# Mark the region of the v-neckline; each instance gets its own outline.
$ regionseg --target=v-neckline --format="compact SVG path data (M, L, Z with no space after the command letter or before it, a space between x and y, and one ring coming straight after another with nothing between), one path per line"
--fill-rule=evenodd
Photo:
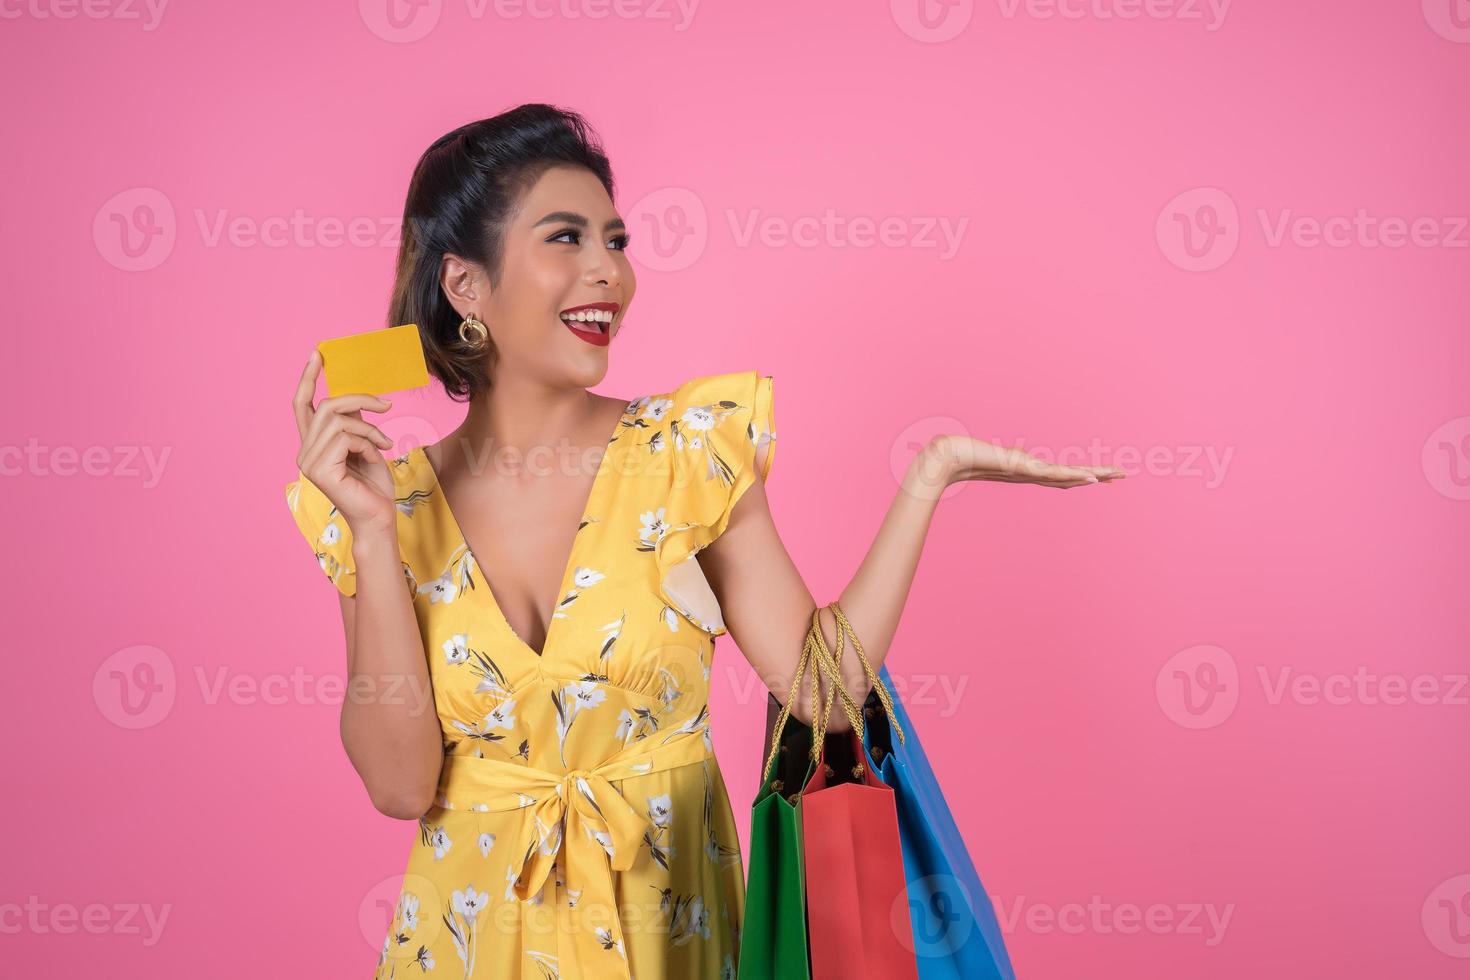
M553 648L558 623L562 621L557 615L566 596L575 568L584 527L580 523L597 500L603 481L610 469L611 445L618 437L628 414L628 405L634 404L630 399L615 422L578 519L579 523L557 587L555 605L548 621L541 651L537 651L514 629L490 586L486 567L475 554L449 501L425 446L419 445L416 450L420 455L446 520L462 546L480 570L485 603L500 621L513 642L540 660Z

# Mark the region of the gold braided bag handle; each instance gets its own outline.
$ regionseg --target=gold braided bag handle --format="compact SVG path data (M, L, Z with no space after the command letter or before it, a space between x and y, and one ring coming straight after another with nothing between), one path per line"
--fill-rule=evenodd
M850 636L871 687L876 691L893 729L902 744L904 736L895 716L891 695L873 669L853 627L835 600L827 608L831 609L838 624L835 653L828 648L820 625L819 610L814 610L791 690L773 728L770 751L763 769L762 782L768 779L780 747L780 739L802 679L809 668L813 674L811 688L813 731L810 753L813 763L820 761L834 696L840 699L860 745L865 731L863 711L845 688L840 670L845 636ZM824 700L818 697L818 669L829 677L829 689ZM855 776L862 777L864 765L860 760L853 771Z
M780 741L787 720L791 714L791 707L797 697L801 681L811 663L812 648L808 637L797 664L793 681L788 697L782 706L773 728L770 750L762 771L762 784L768 780L780 746ZM817 691L813 684L811 696L814 716L816 711Z
M829 689L825 698L819 700L818 668L820 662L830 675L835 667L826 665L840 665L844 638L839 630L835 656L826 646L820 624L819 610L814 610L811 625L808 630L791 689L773 727L770 750L762 774L762 783L768 779L780 747L780 740L803 678L809 669L812 675L810 693L813 723L813 738L810 750L811 762L816 763L820 758L834 694L839 693L844 700L844 710L856 724L860 724L861 714L844 688L839 683L834 690Z
M828 676L829 688L825 702L826 710L813 723L813 759L817 758L824 741L830 715L830 709L834 696L838 699L854 730L861 739L864 723L860 706L856 703L841 681L840 666L843 654L844 632L840 625L836 635L836 652L828 649L820 624L819 611L814 611L813 624L809 629L807 641L814 651L813 667L820 670ZM855 775L861 775L861 769Z
M849 635L863 669L872 689L877 693L892 728L898 737L900 744L904 744L904 734L896 719L893 701L890 693L872 668L859 639L837 601L833 601L828 607L832 610L841 630ZM857 728L859 735L863 734L863 728Z

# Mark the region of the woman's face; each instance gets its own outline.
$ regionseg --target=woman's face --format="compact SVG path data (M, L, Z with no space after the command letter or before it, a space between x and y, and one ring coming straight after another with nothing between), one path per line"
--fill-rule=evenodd
M552 384L590 386L605 377L610 349L633 298L637 283L625 249L628 240L624 226L601 182L591 172L579 167L555 166L545 172L525 196L505 235L502 277L494 290L483 277L476 287L480 317L486 322L499 353L499 365L523 376L526 371ZM569 326L563 314L579 310L588 315L596 309L606 322L578 319L576 328Z

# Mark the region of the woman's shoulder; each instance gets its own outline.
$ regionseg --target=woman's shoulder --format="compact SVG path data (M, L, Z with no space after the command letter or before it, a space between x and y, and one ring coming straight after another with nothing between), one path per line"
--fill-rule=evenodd
M769 409L773 377L752 369L697 375L690 377L670 389L630 400L628 404L629 413L646 424L677 422L690 414L698 416L701 411L738 410L760 415Z

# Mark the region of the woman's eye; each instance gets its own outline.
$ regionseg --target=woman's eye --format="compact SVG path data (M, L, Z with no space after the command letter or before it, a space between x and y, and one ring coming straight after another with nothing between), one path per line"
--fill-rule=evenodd
M552 236L548 241L554 241L569 240L568 244L577 244L580 240L580 232L575 229L567 229ZM608 244L616 250L625 250L631 238L626 234L615 236Z

